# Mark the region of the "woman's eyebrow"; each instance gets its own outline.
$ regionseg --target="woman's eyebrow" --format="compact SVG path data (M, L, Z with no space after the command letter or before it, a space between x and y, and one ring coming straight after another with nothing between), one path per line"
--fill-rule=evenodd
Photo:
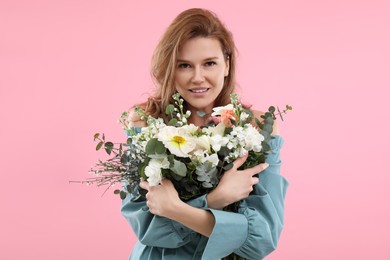
M219 59L218 57L210 57L203 60L204 61ZM186 60L182 59L178 59L177 62L185 62L190 63L191 61Z

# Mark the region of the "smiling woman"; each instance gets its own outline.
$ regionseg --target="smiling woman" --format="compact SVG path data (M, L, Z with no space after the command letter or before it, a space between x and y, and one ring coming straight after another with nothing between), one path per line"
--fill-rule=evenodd
M176 89L185 100L187 104L187 108L193 111L204 111L207 115L211 113L215 101L223 89L225 77L229 75L229 62L228 57L224 57L219 40L212 38L196 37L185 42L179 52L174 84ZM197 113L192 113L189 120L196 121Z
M167 163L155 157L149 169L144 169L150 183L141 180L140 187L146 190L146 198L133 201L131 196L127 196L122 205L122 213L132 227L139 239L129 259L208 259L213 260L222 259L262 259L276 248L283 225L284 199L288 183L280 174L280 163L279 152L284 140L280 136L276 136L269 144L272 151L267 158L266 163L259 163L250 169L238 170L248 158L248 154L244 155L233 162L232 167L224 172L217 186L208 193L185 202L181 200L175 187L170 180L155 178ZM194 8L180 13L168 28L156 48L152 62L152 73L156 82L156 92L144 103L139 105L145 110L146 114L156 118L165 118L165 112L169 104L174 103L173 94L178 92L183 99L183 109L191 112L188 121L195 129L187 129L190 133L205 125L206 119L212 117L213 107L225 107L221 109L214 109L215 113L219 113L221 120L228 121L236 119L232 113L226 112L231 96L235 89L235 65L236 61L235 46L231 34L213 12L203 9ZM172 126L165 126L158 134L160 140L177 156L185 157L194 146L189 135ZM143 128L146 124L132 108L130 112L130 126ZM234 203L240 203L237 211L223 211L225 207ZM247 135L253 145L258 145L262 141ZM251 111L254 116L262 115L260 111ZM215 147L222 144L213 139ZM256 176L261 172L261 177Z

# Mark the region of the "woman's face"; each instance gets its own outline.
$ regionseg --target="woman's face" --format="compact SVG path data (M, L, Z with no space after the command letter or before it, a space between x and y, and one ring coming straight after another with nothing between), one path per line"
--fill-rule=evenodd
M175 69L175 88L187 103L189 108L193 113L196 111L203 111L207 113L211 112L214 105L214 102L220 93L223 87L225 77L228 76L229 70L228 62L225 60L221 46L218 40L212 38L196 37L185 42L178 54L177 65Z

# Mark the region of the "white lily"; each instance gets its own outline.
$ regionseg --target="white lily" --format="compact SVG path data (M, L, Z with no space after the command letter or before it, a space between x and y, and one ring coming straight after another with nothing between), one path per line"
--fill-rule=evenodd
M168 127L161 128L159 133L158 133L157 137L159 141L163 142L164 146L173 154L180 157L189 157L189 153L195 149L196 143L193 136L192 137L187 128L183 127L179 128L171 126L166 126Z

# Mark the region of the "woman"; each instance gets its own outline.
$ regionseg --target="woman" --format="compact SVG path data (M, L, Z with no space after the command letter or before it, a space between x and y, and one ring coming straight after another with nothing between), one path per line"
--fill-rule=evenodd
M139 185L147 191L146 201L132 202L130 196L125 199L121 209L122 213L132 227L139 240L133 250L130 259L207 259L214 260L223 258L233 252L248 259L261 259L275 249L283 226L284 198L287 186L286 180L279 175L280 166L279 151L283 141L279 135L271 141L272 152L267 158L267 162L245 170L236 170L246 161L247 155L235 160L233 168L225 172L218 185L212 192L187 202L181 201L172 183L165 178L158 186L151 186L144 180ZM179 14L165 32L155 51L152 62L152 71L157 87L156 94L141 105L147 113L156 117L164 117L163 112L169 103L173 103L172 94L177 91L185 101L186 109L192 111L188 121L200 127L205 124L206 115L211 113L213 107L229 104L230 94L234 91L236 54L232 35L212 12L202 9L190 9ZM242 200L238 213L222 211L226 205ZM131 112L132 127L145 127L145 122L140 120L136 113ZM254 115L258 117L262 114L253 110ZM261 172L260 179L253 176ZM273 134L278 134L276 129Z

